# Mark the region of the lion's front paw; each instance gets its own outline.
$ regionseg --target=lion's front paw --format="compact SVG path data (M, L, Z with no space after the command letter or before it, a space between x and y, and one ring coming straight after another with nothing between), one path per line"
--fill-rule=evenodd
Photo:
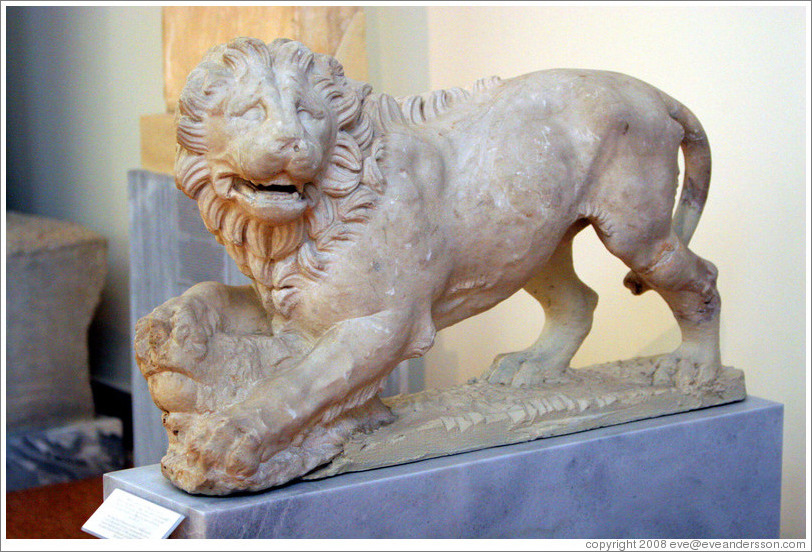
M257 470L261 463L261 448L264 431L261 424L247 412L232 408L220 413L195 414L191 415L171 414L164 417L164 423L170 435L168 451L161 463L163 473L180 487L190 492L206 494L220 494L249 488L256 478Z
M177 486L191 493L220 495L241 491L254 491L280 484L305 473L317 465L327 461L341 450L337 441L338 436L318 426L311 428L304 427L290 415L291 409L269 397L263 405L251 400L232 406L220 412L191 415L172 414L165 417L164 424L171 435L169 448L161 463L163 472ZM321 437L311 444L304 443L314 429ZM349 430L339 434L343 441Z
M170 433L169 448L161 463L163 473L177 486L191 493L214 495L222 495L242 491L256 491L284 483L303 475L330 460L342 451L344 442L356 431L368 432L393 420L391 412L376 398L345 413L327 423L307 421L303 411L296 411L288 404L280 401L281 395L270 393L264 401L258 401L254 398L217 413L195 414L172 414L165 416L164 423Z
M232 477L251 477L256 472L261 458L260 449L267 432L261 421L238 406L206 418L205 425L188 447L188 455L190 462L199 464L206 470L214 469L219 470Z

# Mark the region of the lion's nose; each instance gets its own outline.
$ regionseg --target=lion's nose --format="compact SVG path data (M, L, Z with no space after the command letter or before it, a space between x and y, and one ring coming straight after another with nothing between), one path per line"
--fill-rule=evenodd
M276 145L267 144L261 145L257 144L246 155L242 156L242 169L245 174L245 177L251 180L260 181L284 171L288 163L289 156L284 153L285 149L276 147ZM286 151L292 151L292 148Z
M275 139L270 149L282 158L293 153L299 153L302 148L302 138L290 137L288 138Z
M258 143L253 144L252 153L243 157L243 169L247 178L255 180L261 180L285 171L295 175L304 172L312 171L315 157L304 139L292 138L269 140L262 144Z

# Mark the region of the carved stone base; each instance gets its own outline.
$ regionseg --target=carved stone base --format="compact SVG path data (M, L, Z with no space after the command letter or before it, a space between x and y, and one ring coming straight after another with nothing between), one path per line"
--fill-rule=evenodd
M325 466L307 475L304 479L316 479L347 472L364 470L576 432L743 400L746 394L743 372L726 366L712 386L699 389L683 383L691 381L690 367L681 367L669 372L658 367L659 356L616 362L568 371L561 381L541 386L522 388L478 382L443 390L431 390L383 399L396 416L396 421L369 434L356 433L345 445L342 453Z
M118 487L187 516L172 536L176 538L671 538L778 538L780 516L782 405L750 396L743 402L589 431L333 477L316 481L299 481L266 492L219 497L190 495L170 485L156 464L105 475L104 497Z

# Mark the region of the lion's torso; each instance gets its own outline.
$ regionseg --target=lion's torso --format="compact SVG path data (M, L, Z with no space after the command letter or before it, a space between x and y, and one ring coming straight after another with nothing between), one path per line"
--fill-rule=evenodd
M628 141L633 140L635 153L640 154L641 142L657 148L668 141L675 159L682 129L668 117L657 90L629 77L612 73L569 70L557 70L531 74L508 81L426 123L392 128L382 138L386 154L380 164L387 188L358 239L347 243L330 264L329 276L302 289L302 299L292 317L292 324L325 327L342 320L409 303L429 312L438 330L492 307L521 288L547 260L570 227L582 220L597 216L625 194L634 193L624 182L612 182L612 163L626 163Z
M385 311L409 312L424 323L440 329L489 308L514 293L542 268L571 228L591 223L602 232L611 232L610 215L631 198L644 197L641 209L656 209L649 217L668 221L673 204L682 127L670 115L663 94L645 83L618 73L580 70L548 70L506 80L482 79L469 91L454 89L399 99L371 94L369 86L347 80L334 59L314 54L292 40L265 44L246 38L212 50L190 76L179 103L177 185L198 202L203 219L244 273L254 279L264 307L274 316L274 328L318 336L341 321ZM644 170L662 171L656 181L671 187L651 190Z

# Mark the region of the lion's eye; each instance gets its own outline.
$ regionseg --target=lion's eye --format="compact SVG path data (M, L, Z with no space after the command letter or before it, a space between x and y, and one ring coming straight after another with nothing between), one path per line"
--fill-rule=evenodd
M259 121L264 119L266 115L264 107L260 104L254 104L238 116L243 119L251 121Z
M325 113L320 109L305 105L297 105L297 111L300 117L304 116L310 118L319 120L325 118Z

